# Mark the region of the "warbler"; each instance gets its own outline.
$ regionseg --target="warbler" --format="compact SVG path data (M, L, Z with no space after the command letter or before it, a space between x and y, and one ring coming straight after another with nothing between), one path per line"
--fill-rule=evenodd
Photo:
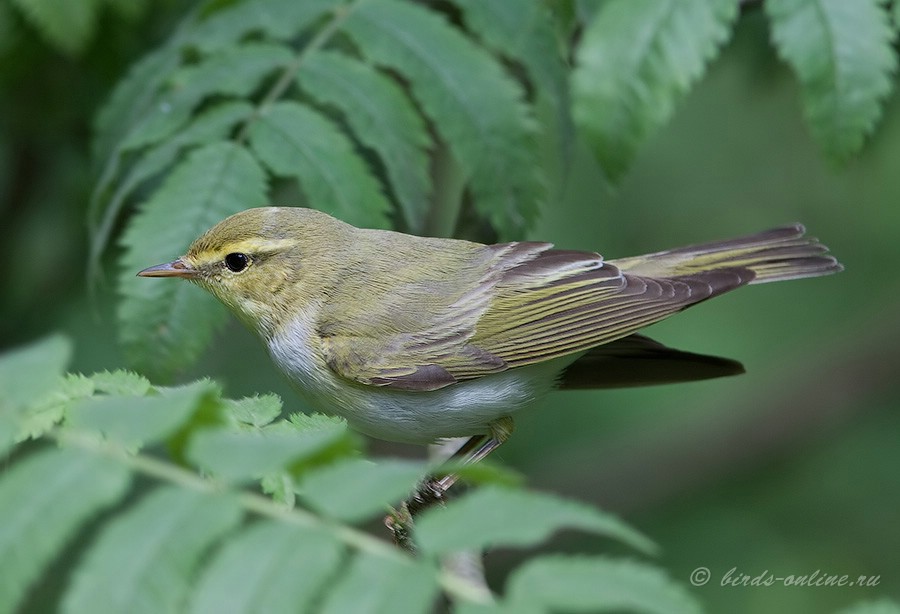
M606 261L597 253L554 249L551 243L517 242L489 245L461 240L419 237L390 231L357 228L316 210L284 206L248 209L223 220L193 242L184 256L139 272L144 277L182 277L211 292L264 341L271 356L314 410L344 416L353 428L380 439L424 443L450 437L471 437L469 449L478 448L481 457L501 443L511 431L511 415L554 388L586 388L699 379L742 372L739 362L672 350L633 333L685 308L744 285L826 275L843 269L818 240L804 236L804 226L795 224L740 238Z

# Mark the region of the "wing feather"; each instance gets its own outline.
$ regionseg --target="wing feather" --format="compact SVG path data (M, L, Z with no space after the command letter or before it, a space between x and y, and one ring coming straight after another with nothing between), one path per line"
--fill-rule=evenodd
M605 263L594 272L559 278L550 283L527 290L515 289L495 300L480 322L472 342L504 360L509 367L523 366L581 351L618 339L700 301L753 280L753 272L738 268L728 268L671 278L654 278L624 274L613 264ZM503 321L519 323L514 325L491 326ZM501 293L509 287L501 283L498 287ZM554 256L554 262L561 263L560 257Z
M663 278L622 273L621 269L595 253L555 250L547 243L513 243L485 247L492 254L478 279L456 296L447 297L443 305L435 305L436 297L425 288L422 299L432 307L427 319L417 323L414 330L373 329L355 337L335 334L333 326L321 337L327 363L335 372L361 383L407 390L434 390L457 382L582 351L626 336L688 306L752 280L753 272L736 267ZM404 300L413 305L417 299L417 288L403 288ZM390 314L380 314L370 320L391 322ZM396 299L391 301L391 309L403 309Z

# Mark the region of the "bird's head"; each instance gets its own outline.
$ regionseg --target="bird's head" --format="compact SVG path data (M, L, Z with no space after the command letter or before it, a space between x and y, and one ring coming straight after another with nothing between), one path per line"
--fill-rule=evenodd
M316 299L321 287L321 280L328 277L329 249L342 240L341 234L350 227L316 210L286 207L265 207L245 210L218 223L192 243L184 255L170 262L150 267L139 272L142 277L178 277L194 282L212 293L248 325L264 334L278 327L298 310Z

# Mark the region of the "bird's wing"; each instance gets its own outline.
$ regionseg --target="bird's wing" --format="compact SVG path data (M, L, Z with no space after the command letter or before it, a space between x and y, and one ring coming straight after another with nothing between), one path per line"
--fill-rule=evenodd
M504 360L471 343L478 322L490 306L494 288L501 280L505 271L536 258L552 246L547 243L522 243L485 246L459 254L450 253L431 262L448 260L456 264L434 271L424 280L417 268L422 261L406 262L403 253L392 258L390 283L368 283L366 301L350 296L332 302L351 306L338 314L331 314L325 308L316 329L326 364L338 375L358 383L415 391L435 390L459 381L501 371L508 368ZM445 244L430 243L431 249L441 249Z
M433 301L426 317L399 328L393 325L398 318L387 318L387 325L347 335L345 322L322 327L320 335L327 364L339 375L360 383L409 390L434 390L464 380L564 356L618 339L697 302L749 282L754 275L746 269L729 268L669 278L653 278L626 274L594 253L553 250L549 244L515 243L489 246L494 256L477 282L445 305L434 305L434 296L424 294L417 299ZM407 288L400 291L404 298L391 307L402 312L404 303L413 310L419 292Z
M480 321L471 343L503 359L510 368L531 364L586 350L621 338L696 303L745 284L753 279L753 272L740 268L725 268L671 277L652 277L627 274L612 264L598 259L597 269L570 274L566 270L565 261L578 258L578 253L549 251L534 261L510 270L496 288L496 297ZM543 261L554 265L553 270L530 280L521 278L527 269L540 267ZM549 281L538 281L548 276Z

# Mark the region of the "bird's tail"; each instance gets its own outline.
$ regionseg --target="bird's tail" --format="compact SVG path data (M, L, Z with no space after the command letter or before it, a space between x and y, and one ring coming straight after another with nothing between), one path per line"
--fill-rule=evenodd
M727 268L748 269L754 273L754 279L748 283L761 283L826 275L842 271L843 267L816 238L805 237L805 227L798 223L735 239L690 246L629 258L618 259L609 261L626 273L650 277L676 277Z

